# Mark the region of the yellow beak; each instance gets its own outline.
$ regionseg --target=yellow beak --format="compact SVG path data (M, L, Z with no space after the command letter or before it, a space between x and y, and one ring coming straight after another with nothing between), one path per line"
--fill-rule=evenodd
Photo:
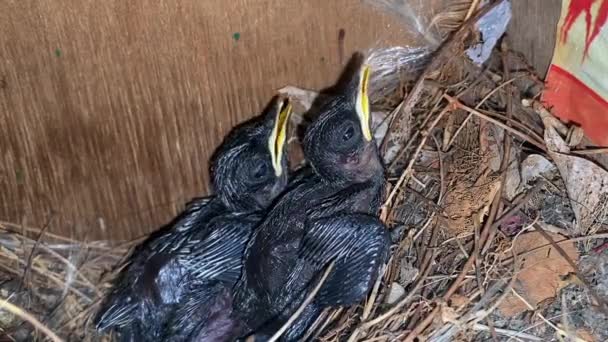
M359 82L357 92L356 105L356 109L358 117L360 121L361 126L364 137L367 141L372 141L372 134L370 124L370 109L368 93L369 77L370 79L371 70L370 66L364 65L361 69L359 77Z
M292 105L288 98L281 98L277 101L276 110L276 116L273 129L268 142L268 146L271 156L272 164L277 177L281 175L283 171L282 169L283 147L287 139L287 128L289 120L289 117L292 111Z

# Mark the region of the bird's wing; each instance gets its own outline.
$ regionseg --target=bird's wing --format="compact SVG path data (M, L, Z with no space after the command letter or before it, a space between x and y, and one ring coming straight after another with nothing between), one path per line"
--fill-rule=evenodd
M300 251L300 257L312 265L320 272L326 265L335 260L335 267L326 280L315 300L318 303L326 305L348 305L360 302L371 288L387 256L390 245L390 240L385 226L375 217L363 214L340 214L330 217L317 219L308 223Z
M188 276L198 280L217 280L233 284L238 280L241 271L243 254L247 243L258 218L251 215L238 215L230 214L218 217L209 222L206 235L200 236L193 235L176 253L180 264L186 269Z
M95 322L97 329L101 331L113 327L122 327L130 324L141 316L140 310L142 301L142 292L137 285L145 271L156 255L170 253L186 241L187 236L192 234L193 230L206 229L202 226L210 216L218 209L218 205L214 205L214 197L197 198L189 203L185 211L181 214L169 225L154 233L147 239L135 248L123 265L124 268L114 282L112 291L106 297L96 316Z
M120 297L116 296L112 302L105 306L98 313L95 319L95 326L98 331L104 331L110 328L119 327L124 327L130 324L136 318L139 307L138 303L134 302L131 297ZM118 299L124 300L124 302L119 301Z

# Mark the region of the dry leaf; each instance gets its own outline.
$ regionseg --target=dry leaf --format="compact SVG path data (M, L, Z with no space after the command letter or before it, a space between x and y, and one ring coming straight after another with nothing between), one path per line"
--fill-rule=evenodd
M577 235L584 235L590 230L597 220L598 216L602 215L606 215L606 202L608 199L608 173L605 169L586 159L569 154L570 151L568 146L553 126L547 126L545 129L545 140L549 149L549 155L554 161L566 186L570 201L577 220L578 229L573 233Z
M455 294L450 297L450 301L451 307L458 310L459 309L469 303L469 299L466 297L462 295L458 294Z
M535 179L555 169L556 166L551 162L541 155L534 154L528 156L521 164L521 178L522 184L526 185L531 183Z
M564 284L562 277L574 271L567 261L559 254L539 232L533 232L519 236L514 243L514 252L520 255L519 259L520 265L516 283L514 289L530 304L534 306L545 300L555 297L559 290ZM499 307L502 314L508 317L512 317L529 309L521 300L511 293ZM559 245L574 262L578 261L578 251L573 243L563 243ZM564 240L561 235L548 233L554 241ZM510 258L511 254L505 254L504 258ZM529 251L534 251L525 255L521 255Z
M578 329L576 332L577 337L589 342L593 342L597 341L595 337L586 329L585 328L580 328L582 329Z
M484 156L484 165L488 165L493 172L498 172L501 166L504 152L504 129L499 128L494 125L482 121L480 124L480 134L479 138L481 155ZM520 190L521 177L519 170L519 149L515 148L511 148L504 187L504 195L510 200L514 198Z
M582 143L584 139L585 135L584 134L584 130L580 127L576 126L572 126L569 131L568 136L568 146L570 147L574 147Z
M445 303L440 303L440 317L442 322L445 323L447 322L452 323L457 323L460 316L453 308L449 306Z
M290 99L293 105L294 109L294 113L302 114L308 111L311 107L313 103L317 98L320 94L317 92L312 90L304 89L293 86L287 86L278 90L278 93L285 95Z

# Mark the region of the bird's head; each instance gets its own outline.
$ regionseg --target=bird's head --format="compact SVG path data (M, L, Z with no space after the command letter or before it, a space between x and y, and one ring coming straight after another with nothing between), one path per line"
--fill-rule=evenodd
M382 177L384 171L373 136L371 128L371 114L368 93L368 89L371 70L368 65L359 65L351 79L339 93L320 106L317 117L307 130L304 140L304 153L306 158L317 173L328 182L341 183L359 183Z
M211 171L216 194L229 209L240 211L259 210L265 208L283 191L287 184L289 168L286 153L288 123L292 107L288 99L281 97L276 97L260 116L236 127L230 132L212 158Z

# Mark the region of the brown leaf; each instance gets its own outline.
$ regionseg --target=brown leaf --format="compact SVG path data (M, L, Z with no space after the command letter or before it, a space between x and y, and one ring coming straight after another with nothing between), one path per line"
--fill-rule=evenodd
M576 332L577 337L578 337L586 341L591 342L597 341L597 340L587 329L583 328L579 329Z
M535 307L542 301L555 297L560 288L565 284L561 277L574 271L568 263L549 243L539 232L532 232L520 236L514 243L514 252L519 255L519 272L514 289L531 305ZM527 305L514 295L510 294L499 307L502 314L508 317L512 317L529 309ZM578 251L573 243L563 243L559 245L574 262L578 261ZM554 241L564 240L560 234L549 233ZM507 258L512 256L508 254L503 256Z
M453 308L449 306L445 303L440 303L440 314L441 322L446 323L448 322L453 323L457 322L460 317L460 315Z
M294 86L287 86L278 90L278 93L282 94L289 97L292 102L294 108L294 112L301 114L307 112L311 107L313 103L319 95L319 93L315 91L301 88Z
M466 297L462 295L458 294L455 294L450 297L450 306L455 309L459 309L463 307L469 303L469 299Z

